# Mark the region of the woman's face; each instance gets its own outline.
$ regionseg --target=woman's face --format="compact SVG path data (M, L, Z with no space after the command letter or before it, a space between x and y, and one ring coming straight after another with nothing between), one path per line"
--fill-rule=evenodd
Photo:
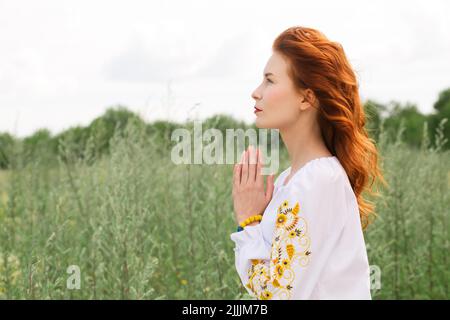
M295 122L299 116L301 110L306 106L302 96L294 89L294 84L288 74L288 63L278 52L273 52L267 63L263 72L263 79L261 84L256 88L252 94L252 98L256 100L255 107L261 110L255 113L256 117L255 122L256 127L261 128L273 128L280 129Z

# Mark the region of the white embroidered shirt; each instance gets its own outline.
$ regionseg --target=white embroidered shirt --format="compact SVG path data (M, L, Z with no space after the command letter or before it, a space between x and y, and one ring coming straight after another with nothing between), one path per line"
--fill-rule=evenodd
M264 212L262 221L255 225L247 226L241 231L232 233L230 237L235 243L235 267L243 285L252 296L258 299L371 299L369 266L365 243L361 226L357 201L345 171L336 156L316 158L308 162L296 172L285 185L285 179L290 172L291 166L283 171L276 180L273 196Z

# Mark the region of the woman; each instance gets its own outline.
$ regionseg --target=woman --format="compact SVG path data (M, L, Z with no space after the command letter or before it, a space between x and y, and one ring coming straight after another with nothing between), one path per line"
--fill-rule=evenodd
M276 38L273 44L273 52L265 67L263 81L251 95L255 99L256 127L278 129L289 154L291 166L282 172L274 183L273 175L268 177L265 190L261 168L263 161L260 151L250 146L244 153L240 164L235 164L233 182L233 196L235 216L238 224L249 223L230 235L235 244L235 265L242 283L250 294L258 299L371 299L369 266L363 232L374 214L373 205L362 198L362 192L378 178L386 184L378 166L378 154L375 146L364 128L365 116L358 92L358 85L353 71L340 44L329 40L320 32L311 28L295 26L287 29ZM257 214L263 215L259 220L247 219ZM372 190L367 190L373 195L380 195Z

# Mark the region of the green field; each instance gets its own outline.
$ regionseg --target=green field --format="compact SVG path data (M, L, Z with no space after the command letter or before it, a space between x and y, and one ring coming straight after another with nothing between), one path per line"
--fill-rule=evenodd
M46 162L37 160L20 169L0 172L0 298L7 299L245 299L250 298L241 284L234 266L233 243L228 236L235 231L231 193L232 165L175 165L170 160L170 151L136 130L130 130L126 138L115 137L111 142L110 154L94 160L89 155L83 160L74 159L68 150L65 155L67 160L57 165L47 166ZM383 196L375 199L378 217L365 233L370 265L377 265L381 271L381 288L372 292L373 299L449 299L449 227L448 223L450 203L450 152L429 147L425 141L422 148L413 149L402 143L401 139L391 143L381 139L378 145L383 171L390 188L382 190ZM81 289L67 289L67 268L72 265L79 266L81 274ZM278 173L289 166L285 149L281 149L281 165Z

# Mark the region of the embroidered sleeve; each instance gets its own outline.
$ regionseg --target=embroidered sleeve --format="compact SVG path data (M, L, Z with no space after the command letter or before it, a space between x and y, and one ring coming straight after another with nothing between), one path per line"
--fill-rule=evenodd
M236 243L236 267L242 282L249 294L258 299L311 299L314 295L320 275L344 227L347 211L345 192L341 181L337 179L324 179L313 183L306 188L299 187L291 188L285 192L284 198L278 199L275 224L272 236L271 242L267 243L263 236L260 224L253 226L245 227L243 231L232 234L232 238Z
M307 266L312 253L310 249L310 240L307 222L300 214L301 210L299 201L291 204L286 199L278 208L273 243L271 250L271 260L252 259L252 263L247 271L248 281L245 286L250 289L251 294L261 300L272 299L274 295L281 299L291 299L293 286L295 278L298 273L296 270Z

